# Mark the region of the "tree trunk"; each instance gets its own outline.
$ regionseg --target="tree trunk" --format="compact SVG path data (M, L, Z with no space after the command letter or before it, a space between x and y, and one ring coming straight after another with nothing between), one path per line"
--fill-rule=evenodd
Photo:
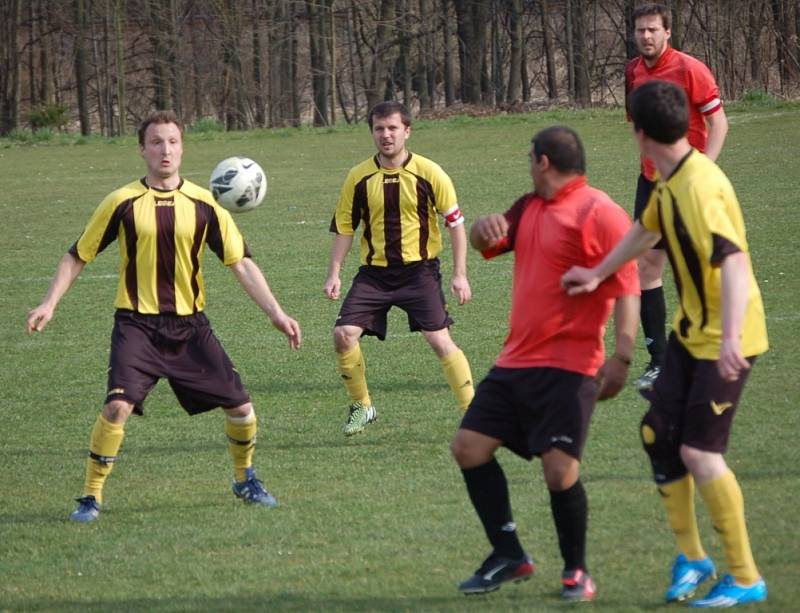
M491 8L492 9L491 24L491 97L490 102L496 106L504 102L504 94L500 37L499 14L499 8L497 0L493 0Z
M488 19L488 3L477 0L455 0L459 46L459 56L461 64L462 101L469 104L480 104L482 100L482 94L485 90L483 83L486 37L486 26Z
M257 127L265 127L265 104L263 95L262 60L261 32L262 12L262 4L261 0L252 0L252 42L253 52L252 75L254 91L255 123Z
M383 99L387 82L387 66L391 66L393 62L389 55L389 50L394 32L394 22L396 9L395 0L381 0L380 7L380 15L376 30L375 40L369 74L367 94L368 109L372 107Z
M90 118L88 104L88 74L85 45L87 22L85 11L85 0L74 0L76 34L75 41L75 68L79 122L81 134L85 136L91 134Z
M522 0L510 0L508 3L509 15L510 53L510 60L508 86L506 97L506 101L511 104L519 102L521 97L522 65L523 36L522 19Z
M573 40L575 91L575 101L579 106L591 106L591 96L588 66L588 52L585 22L585 0L571 0L574 13L571 21L574 29Z
M674 49L680 50L683 48L684 28L682 19L683 13L683 0L672 0L671 5L671 10L672 24L670 42Z
M124 31L122 23L123 13L124 9L123 0L114 0L113 12L115 37L115 57L117 92L118 120L118 131L120 135L124 135L127 131L127 117L124 58L123 35Z
M623 8L625 25L625 38L626 58L630 59L634 58L638 55L638 51L635 40L635 25L633 22L634 0L624 0L624 4Z
M750 78L753 83L759 85L761 84L761 48L760 39L763 26L763 2L759 0L754 0L748 4L748 26L745 37L747 53L749 60L750 74Z
M313 121L315 126L325 126L328 121L329 82L328 57L328 46L325 35L326 9L319 0L306 0L306 13L308 17L309 29L309 51L313 106Z
M556 99L558 95L556 70L555 61L555 53L553 35L550 25L550 12L548 0L541 0L541 9L542 25L547 77L547 93L550 100ZM572 87L570 84L570 92L572 92Z
M444 60L443 65L443 73L445 100L445 106L449 107L453 105L455 101L455 82L453 61L450 23L449 14L450 0L441 0L440 26L442 31Z

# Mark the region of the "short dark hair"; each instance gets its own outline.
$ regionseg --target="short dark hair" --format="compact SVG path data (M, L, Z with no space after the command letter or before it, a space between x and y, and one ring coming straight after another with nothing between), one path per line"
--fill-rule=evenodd
M142 121L138 129L138 140L141 147L145 142L145 133L150 124L164 124L173 123L178 127L182 138L184 133L184 124L174 111L170 110L157 110L149 113Z
M659 143L666 144L674 143L687 134L689 123L689 108L686 94L682 88L671 82L656 80L645 83L634 90L630 99L630 114L636 131L642 130L645 135Z
M644 16L658 15L661 16L662 22L664 29L671 29L671 12L665 5L657 3L647 3L637 7L632 14L632 21L634 25L637 19Z
M576 132L569 127L556 125L545 129L536 134L531 141L533 145L533 152L537 160L543 155L547 155L551 165L560 172L568 172L572 171L582 175L586 174L586 160L585 151L581 141Z
M401 120L405 127L410 127L412 120L411 112L404 104L394 101L384 101L374 105L368 115L368 122L370 130L372 130L374 118L385 118L397 113L401 115Z

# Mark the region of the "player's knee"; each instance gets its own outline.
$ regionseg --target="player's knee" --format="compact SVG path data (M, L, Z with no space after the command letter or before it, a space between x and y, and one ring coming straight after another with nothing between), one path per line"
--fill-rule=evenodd
M125 423L134 409L134 405L126 400L116 398L109 401L103 406L102 415L106 420L112 423Z
M441 330L429 332L423 332L426 339L437 356L441 358L453 352L458 350L458 346L454 342L451 337L447 328Z
M450 446L452 455L460 468L465 469L472 468L482 465L491 460L492 453L487 453L478 446L471 443L468 436L464 435L464 430L459 429Z
M680 443L677 436L677 430L674 424L661 415L651 409L645 415L641 423L640 433L643 446L650 459L655 481L659 484L667 483L681 478L686 475L688 471L681 458L680 451Z
M335 350L340 353L353 349L358 341L359 336L354 334L344 326L336 326L333 331L333 338Z
M236 420L252 421L255 417L255 411L252 402L248 402L237 407L224 409L226 415L229 419Z

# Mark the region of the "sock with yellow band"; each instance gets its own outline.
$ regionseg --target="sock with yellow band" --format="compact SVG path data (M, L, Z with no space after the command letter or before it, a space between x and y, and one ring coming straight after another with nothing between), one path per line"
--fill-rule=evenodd
M679 548L689 561L701 560L708 557L701 543L697 522L694 500L695 486L693 477L687 473L683 478L665 484L658 487L668 520L676 539Z
M741 489L732 471L728 470L723 476L698 486L699 491L708 509L714 528L720 535L730 573L736 580L739 585L746 586L752 585L761 578L753 558L745 522L744 503Z
M462 414L465 413L474 395L474 386L469 363L462 350L458 349L440 358L440 361L445 377L456 399L457 405Z
M360 348L360 344L357 343L352 349L342 353L336 352L337 364L337 369L340 375L350 397L353 402L359 402L367 407L371 405L365 374L365 362Z
M257 432L257 421L255 411L251 410L247 415L240 417L233 417L226 414L225 423L225 432L228 439L229 451L233 461L236 482L240 482L246 480L246 470L252 466Z
M97 416L90 438L89 456L86 462L86 470L83 496L94 496L98 503L102 503L102 492L104 484L113 467L124 437L124 424L116 424L105 419L102 414Z

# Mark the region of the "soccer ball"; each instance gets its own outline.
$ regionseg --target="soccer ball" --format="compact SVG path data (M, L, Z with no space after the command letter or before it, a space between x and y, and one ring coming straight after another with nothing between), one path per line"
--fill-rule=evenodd
M240 212L250 210L258 206L265 197L267 189L267 181L265 173L259 164L249 158L241 157L230 157L220 162L211 173L210 182L210 191L217 202L231 212Z

